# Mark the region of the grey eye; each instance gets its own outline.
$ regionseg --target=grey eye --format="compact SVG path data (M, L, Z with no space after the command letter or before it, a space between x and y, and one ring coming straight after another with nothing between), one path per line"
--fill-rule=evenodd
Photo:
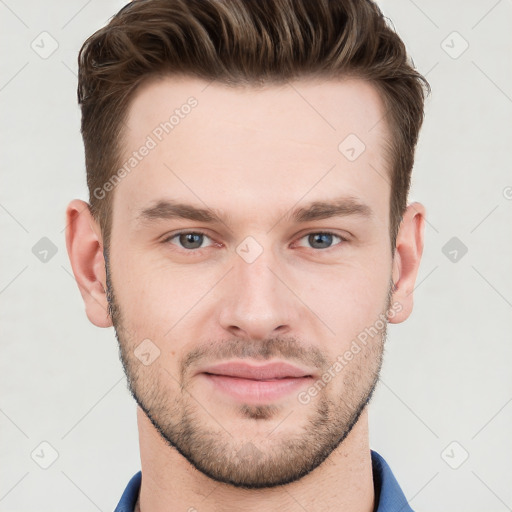
M343 241L341 237L332 233L326 232L319 232L315 233L311 233L303 237L303 239L307 238L307 241L310 246L315 249L327 249L333 246L333 239L337 239Z
M199 232L183 232L181 233L177 233L166 240L166 241L185 249L192 251L193 250L203 248L202 246L205 240L210 238L203 233ZM173 242L174 239L178 239L178 243Z

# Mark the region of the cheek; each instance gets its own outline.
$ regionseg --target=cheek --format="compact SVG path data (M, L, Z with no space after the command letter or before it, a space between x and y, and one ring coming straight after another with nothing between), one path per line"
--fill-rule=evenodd
M136 334L137 338L148 338L158 340L168 340L180 326L190 321L199 310L198 301L207 293L218 278L215 269L185 268L181 266L172 265L161 258L154 258L149 255L140 254L135 257L120 257L113 277L116 299L123 314L123 326Z
M387 300L390 275L387 268L381 268L374 265L351 264L329 269L320 273L309 273L305 279L307 284L303 287L301 298L306 305L319 316L322 320L335 334L337 340L348 342L367 327L372 326L385 309Z

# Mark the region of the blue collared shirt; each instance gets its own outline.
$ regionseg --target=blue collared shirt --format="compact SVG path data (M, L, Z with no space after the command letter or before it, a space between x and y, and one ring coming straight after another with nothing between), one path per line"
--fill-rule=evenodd
M374 512L413 512L389 466L381 455L371 449L371 454L373 474L375 499L375 507ZM141 484L142 473L140 471L131 478L114 512L134 512L134 510Z

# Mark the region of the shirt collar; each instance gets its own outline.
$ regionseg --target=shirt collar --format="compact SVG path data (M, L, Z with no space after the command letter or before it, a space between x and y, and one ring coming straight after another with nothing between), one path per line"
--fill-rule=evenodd
M375 451L371 449L371 455L375 497L375 505L374 512L413 512L405 497L403 492L389 466L382 456ZM142 474L140 470L130 480L114 512L133 512L135 507L141 484Z
M371 450L372 465L375 497L375 505L374 512L413 512L391 469L383 457L375 451Z

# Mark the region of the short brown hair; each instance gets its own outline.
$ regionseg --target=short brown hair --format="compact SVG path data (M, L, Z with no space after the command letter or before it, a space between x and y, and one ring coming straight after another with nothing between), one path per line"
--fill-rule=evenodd
M407 202L416 143L422 123L425 95L431 91L427 80L415 70L398 35L388 25L378 6L371 0L133 0L112 17L109 23L86 40L79 53L78 99L82 112L81 130L84 142L87 179L92 214L100 224L105 248L109 247L112 207L112 191L100 199L94 192L107 183L120 164L122 149L122 130L130 101L136 88L151 77L182 74L234 85L259 85L284 82L309 76L329 79L350 76L364 79L376 87L383 101L391 139L388 143L387 158L391 170L390 235L392 250L394 254L396 237Z

